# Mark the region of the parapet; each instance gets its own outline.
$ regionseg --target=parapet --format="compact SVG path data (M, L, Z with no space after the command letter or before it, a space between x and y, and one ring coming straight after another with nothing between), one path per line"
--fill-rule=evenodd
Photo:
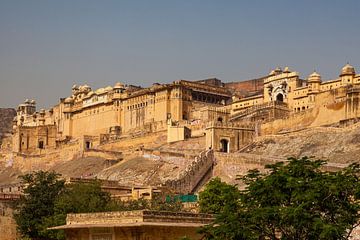
M184 172L183 172L175 179L166 181L163 185L173 190L178 193L192 193L199 182L204 175L210 168L214 166L215 163L214 152L213 150L207 150L200 152L199 156L196 156L193 162L189 165L187 167Z
M254 130L255 126L255 124L253 123L235 122L226 122L212 121L207 124L206 129L213 128L232 128L243 129Z
M106 227L141 226L145 225L152 226L150 225L163 226L186 226L199 227L213 222L214 218L212 214L204 214L181 212L155 211L145 210L139 210L135 211L125 211L109 212L91 213L67 214L66 225L55 227L50 229L62 229L90 227Z

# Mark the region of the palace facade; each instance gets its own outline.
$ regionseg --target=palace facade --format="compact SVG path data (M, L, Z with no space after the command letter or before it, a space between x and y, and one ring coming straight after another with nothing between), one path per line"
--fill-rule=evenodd
M49 110L41 110L37 112L34 100L27 100L17 108L17 115L14 120L13 139L13 151L19 153L37 153L43 149L55 148L74 139L82 139L83 148L91 148L96 144L130 134L155 132L168 130L168 141L179 141L192 135L189 129L199 122L197 129L201 127L208 140L206 147L221 151L235 151L251 141L253 136L261 134L259 130L266 126L275 129L278 125L265 125L281 118L283 128L292 127L301 114L309 114L308 125L323 125L360 117L360 75L356 74L354 66L346 64L341 70L338 78L326 81L315 71L306 79L301 79L298 72L292 71L286 66L283 70L278 67L266 76L252 80L228 83L223 83L217 78L195 81L180 80L167 84L154 84L150 87L146 88L118 83L114 86L93 90L87 85L73 86L71 96L60 99L59 103Z
M14 120L13 147L15 152L29 153L42 149L54 148L59 144L74 138L85 138L84 144L86 148L92 147L94 141L99 141L104 138L140 131L151 132L166 130L168 121L179 123L189 121L199 114L196 110L209 105L213 109L228 104L231 100L231 93L219 79L208 79L199 81L191 81L181 80L168 84L154 84L150 87L144 88L117 83L112 87L101 88L94 91L87 85L72 87L72 95L66 98L62 98L59 103L49 110L42 109L37 113L35 100L27 100L17 108L17 115Z
M341 70L338 78L330 80L323 81L320 74L315 71L306 79L301 79L298 72L291 71L286 66L283 71L279 68L272 70L263 82L263 91L251 96L241 98L233 97L231 115L231 120L236 121L240 121L246 119L254 121L260 121L288 117L289 115L304 112L316 108L323 108L330 107L342 109L336 113L341 118L345 119L358 117L359 103L360 75L355 73L355 68L347 63Z

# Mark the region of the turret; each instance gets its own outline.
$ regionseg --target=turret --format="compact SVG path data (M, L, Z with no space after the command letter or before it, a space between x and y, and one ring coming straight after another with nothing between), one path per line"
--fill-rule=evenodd
M321 78L320 74L319 74L315 71L310 75L309 76L307 80L309 91L309 93L316 93L320 91Z
M20 104L17 109L17 115L31 115L36 112L36 102L33 100L26 99L24 102L25 103Z
M353 82L355 74L355 68L348 63L342 68L340 75L342 85L353 84Z
M118 84L117 82L113 88L113 92L117 94L123 93L126 89L125 90L125 85L122 83L118 82Z

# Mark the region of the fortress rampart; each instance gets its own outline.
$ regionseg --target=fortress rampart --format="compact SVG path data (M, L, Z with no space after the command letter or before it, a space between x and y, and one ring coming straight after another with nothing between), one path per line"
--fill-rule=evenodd
M200 153L194 160L186 169L185 172L181 173L178 179L172 180L168 180L164 185L177 193L188 194L193 192L200 182L209 171L211 171L215 163L214 153L213 150L207 150Z

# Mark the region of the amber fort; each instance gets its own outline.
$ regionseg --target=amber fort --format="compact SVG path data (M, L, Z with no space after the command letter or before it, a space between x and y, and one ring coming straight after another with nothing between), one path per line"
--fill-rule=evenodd
M125 135L140 133L152 133L167 131L168 142L181 141L203 131L206 136L206 147L217 151L232 152L239 150L243 145L249 143L255 135L274 133L290 129L299 124L304 127L331 124L359 117L359 101L360 75L357 75L353 66L346 64L339 72L339 77L324 81L316 70L305 79L301 79L298 72L292 71L289 67L273 69L268 75L261 78L242 82L224 83L216 78L197 81L178 80L168 84L155 84L145 88L120 83L95 90L86 85L74 85L71 90L71 95L60 99L59 103L50 109L37 111L35 100L26 100L18 106L16 116L13 121L12 150L17 153L33 154L57 148L73 139L78 139L81 147L85 149L93 148L108 141L118 139Z
M12 211L6 204L20 197L23 188L16 177L23 173L39 170L55 170L63 175L67 182L85 182L94 179L101 180L103 190L109 192L112 197L124 201L139 199L149 199L162 192L196 196L211 178L218 177L227 182L238 184L236 176L254 168L263 169L266 164L282 161L289 156L313 156L328 160L327 168L334 171L358 160L360 104L360 76L352 65L348 63L339 68L338 75L331 79L325 79L316 70L303 79L292 67L278 67L265 74L259 75L250 80L227 82L214 78L199 80L176 80L169 83L155 83L150 86L136 86L123 82L97 89L87 85L69 86L69 94L61 99L50 109L37 109L36 96L30 96L14 110L4 110L1 121L1 165L4 170L0 172L0 223L5 228L0 228L0 235L10 240L16 236L15 224L11 217ZM54 227L66 231L68 239L97 239L96 236L107 236L100 239L161 239L165 234L174 239L186 233L194 239L202 238L195 229L212 221L214 216L197 213L196 204L189 203L186 207L190 209L189 213L156 212L147 210L127 212L68 214L66 225Z

